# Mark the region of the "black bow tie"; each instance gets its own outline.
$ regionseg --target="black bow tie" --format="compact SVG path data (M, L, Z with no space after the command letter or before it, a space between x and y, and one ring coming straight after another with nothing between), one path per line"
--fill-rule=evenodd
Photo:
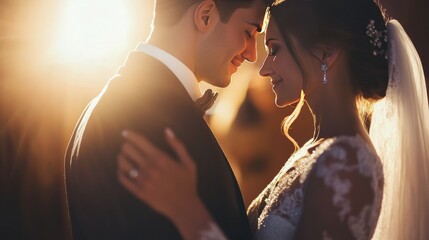
M206 111L212 107L218 95L218 93L217 92L213 92L211 89L207 89L204 93L202 97L198 98L195 102L196 107L201 111L202 115L204 115Z

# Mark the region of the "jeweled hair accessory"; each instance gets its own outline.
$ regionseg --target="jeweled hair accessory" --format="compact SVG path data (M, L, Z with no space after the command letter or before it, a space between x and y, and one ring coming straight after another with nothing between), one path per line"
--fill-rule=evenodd
M382 30L380 31L376 29L375 25L375 21L371 19L369 24L368 24L366 30L367 28L366 34L370 39L370 43L374 46L373 52L372 52L374 56L384 56L387 60L387 30Z

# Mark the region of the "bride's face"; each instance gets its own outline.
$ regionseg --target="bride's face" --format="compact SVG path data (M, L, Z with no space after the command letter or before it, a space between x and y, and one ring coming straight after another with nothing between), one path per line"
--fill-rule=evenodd
M281 107L292 104L299 101L301 91L303 88L303 74L301 69L286 44L279 30L277 25L272 18L267 29L265 43L268 54L260 71L260 76L271 77L272 88L276 96L275 102L277 106Z

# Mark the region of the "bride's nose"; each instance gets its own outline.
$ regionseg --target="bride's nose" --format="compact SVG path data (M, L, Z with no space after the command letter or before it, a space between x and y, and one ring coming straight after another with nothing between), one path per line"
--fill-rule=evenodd
M264 77L268 77L272 75L274 73L274 69L273 71L271 64L271 61L266 61L268 60L268 56L264 61L263 65L262 66L259 71L259 74Z

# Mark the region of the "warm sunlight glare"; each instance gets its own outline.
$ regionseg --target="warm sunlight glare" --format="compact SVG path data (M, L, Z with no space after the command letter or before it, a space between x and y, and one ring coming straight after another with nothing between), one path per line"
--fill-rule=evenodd
M59 26L60 27L54 47L54 56L62 62L84 63L88 63L95 60L100 60L107 56L121 51L126 47L129 36L129 31L130 19L125 1L121 0L74 0L72 1L67 1L64 11L62 22Z

